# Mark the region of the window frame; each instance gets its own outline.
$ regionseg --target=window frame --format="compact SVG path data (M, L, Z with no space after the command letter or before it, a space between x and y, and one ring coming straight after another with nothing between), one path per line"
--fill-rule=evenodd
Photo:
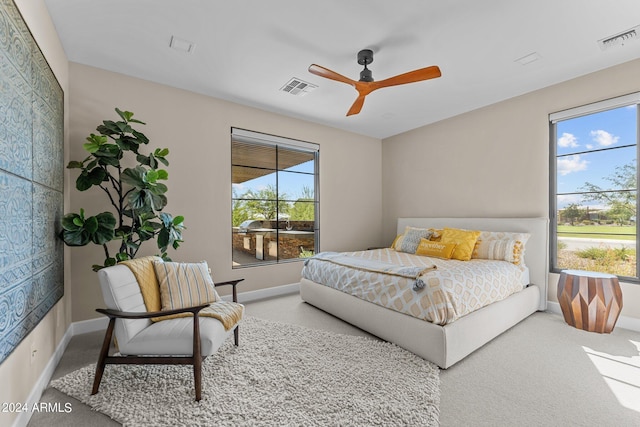
M276 165L274 169L276 188L276 210L278 210L281 201L291 201L287 199L280 199L280 189L278 185L279 176L281 172L292 173L299 173L310 176L309 172L289 171L280 168L277 162L280 149L303 152L312 153L314 164L313 174L314 196L313 202L314 206L314 253L318 253L320 249L320 202L319 179L320 145L315 143L238 128L231 127L231 185L233 189L233 170L235 166L248 167L244 165L237 165L233 163L233 147L234 141L276 148ZM254 263L236 265L232 265L232 269L256 267L302 261L306 258L280 258L280 246L275 260L258 260ZM232 205L230 222L233 228L233 204L237 200L243 199L234 197L233 190L230 198ZM280 229L276 227L276 239L279 243ZM231 248L233 252L233 231L232 229L231 242ZM276 223L280 220L276 218Z
M549 169L550 173L549 188L549 268L551 273L559 273L566 268L557 268L558 222L557 215L558 211L557 202L558 193L557 180L557 163L559 156L557 152L558 137L557 132L557 126L559 122L604 112L636 104L636 188L636 254L640 254L640 229L637 222L637 213L640 206L640 198L638 194L640 190L640 175L637 171L637 166L640 159L640 92L633 93L556 112L549 115ZM636 269L634 277L618 275L619 280L630 283L640 283L640 257L636 256ZM594 149L583 151L579 154L587 154L601 152L608 149ZM626 144L615 148L617 149L632 147L635 144Z

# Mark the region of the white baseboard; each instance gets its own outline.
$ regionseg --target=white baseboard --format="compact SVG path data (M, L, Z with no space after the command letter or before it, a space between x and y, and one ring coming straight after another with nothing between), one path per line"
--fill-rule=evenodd
M620 316L616 323L616 327L618 327L638 332L640 332L640 319L629 317L624 316ZM558 302L547 301L547 306L549 311L562 315L562 311Z
M47 387L55 370L67 347L73 335L73 328L71 325L65 333L49 361L33 387L25 403L28 408L32 408L40 401L42 394ZM28 424L33 413L32 411L21 411L16 419L14 420L13 427L26 427Z
M284 285L257 290L253 291L241 292L238 293L238 302L243 303L247 303L259 300L271 298L300 292L299 291L299 283L294 283L292 284ZM231 301L231 295L222 296L222 300Z
M71 326L73 334L73 336L102 330L106 330L108 325L109 321L108 317L104 316L106 317L102 317L83 321L73 322Z

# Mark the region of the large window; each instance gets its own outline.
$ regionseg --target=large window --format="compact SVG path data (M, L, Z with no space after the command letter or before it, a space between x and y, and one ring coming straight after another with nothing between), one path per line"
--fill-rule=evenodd
M640 92L552 114L550 118L551 124L551 245L550 249L552 270L556 272L565 269L578 269L604 272L617 275L628 281L638 282L638 262L637 199L638 179L637 173L639 112Z
M319 236L318 164L319 148L316 144L234 128L231 135L232 171L232 250L233 268L296 260L312 256L318 250Z

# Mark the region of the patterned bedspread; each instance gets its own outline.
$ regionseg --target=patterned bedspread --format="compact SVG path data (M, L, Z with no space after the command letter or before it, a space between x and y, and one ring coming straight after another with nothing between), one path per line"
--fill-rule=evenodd
M338 264L326 262L310 258L301 272L303 277L314 282L325 285L368 301L433 323L444 325L487 305L505 298L523 289L528 282L528 271L526 267L518 266L505 261L498 261L474 259L468 261L446 260L421 256L400 252L390 249L378 249L374 250L343 253L344 255L408 267L423 268L428 270L419 277L425 284L423 289L413 290L415 279L360 269L354 269Z

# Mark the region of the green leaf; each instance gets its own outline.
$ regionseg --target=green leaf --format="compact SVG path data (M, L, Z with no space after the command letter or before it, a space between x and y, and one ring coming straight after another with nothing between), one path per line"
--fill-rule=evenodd
M158 247L158 248L164 251L167 247L169 244L169 233L168 229L164 228L158 233L157 243Z
M98 163L98 161L99 160L95 159L91 161L91 162L86 165L85 169L90 170L96 167Z
M151 170L147 171L144 177L144 181L148 183L154 183L157 181L158 177L158 172L155 170Z
M83 148L90 153L94 153L99 150L100 146L95 143L85 143L84 145L83 143Z
M129 111L122 111L118 108L115 108L115 110L120 117L125 121L130 121L134 114L135 113L133 113Z
M127 199L131 208L135 210L140 210L146 206L146 196L144 190L132 190L129 194Z
M115 140L117 144L122 150L127 150L132 152L137 153L139 148L139 142L135 139L125 135Z
M76 189L80 191L85 191L93 186L93 184L86 171L82 171L84 172L80 174L76 180Z
M116 259L119 263L120 262L130 259L129 255L125 252L120 252L116 254Z
M177 226L183 223L184 221L184 217L182 216L176 216L172 221L174 226Z
M98 227L98 219L94 216L93 216L86 219L83 225L86 232L90 235L92 235L97 231Z
M159 148L154 151L154 155L157 157L166 157L169 153L169 149L167 148L159 149Z
M98 185L105 181L107 177L107 174L105 170L101 167L96 167L90 171L88 175L94 185Z
M158 162L153 154L150 154L148 158L149 160L149 165L152 169L156 169L158 166Z
M150 164L150 157L146 156L142 154L137 154L136 159L138 162L138 163L149 166Z
M104 266L95 264L93 265L92 266L92 270L95 272L97 272L102 269L106 267Z
M108 120L104 120L106 121L103 121L103 125L97 127L96 130L102 134L102 135L106 135L110 136L118 134L120 134L120 129L116 123L116 122Z
M162 195L168 191L168 189L166 185L161 183L155 183L151 186L149 186L149 191L156 195L162 196L160 195Z
M68 169L81 168L85 165L81 162L77 161L70 161L68 165L67 166Z
M116 220L111 212L104 212L99 214L95 217L98 224L97 229L93 233L92 237L92 241L97 244L103 244L113 240L115 234L115 230Z
M137 139L138 143L143 144L148 144L149 142L149 140L147 136L142 133L133 129L132 128L131 132L133 136ZM139 122L140 123L144 124L145 123Z
M69 246L83 246L89 243L90 239L88 233L83 229L78 229L74 231L64 230L62 234L63 241Z
M110 166L117 167L121 164L120 163L119 159L112 157L100 157L98 163L103 166Z
M62 219L61 223L63 230L72 231L76 230L82 226L83 221L79 215L74 213L70 213L65 215Z
M121 175L121 181L124 183L136 188L141 189L145 187L144 176L146 172L145 168L141 166L137 166L134 168L128 168L123 171Z
M168 178L168 173L166 170L160 169L156 171L158 175L157 179L160 180L167 180Z

